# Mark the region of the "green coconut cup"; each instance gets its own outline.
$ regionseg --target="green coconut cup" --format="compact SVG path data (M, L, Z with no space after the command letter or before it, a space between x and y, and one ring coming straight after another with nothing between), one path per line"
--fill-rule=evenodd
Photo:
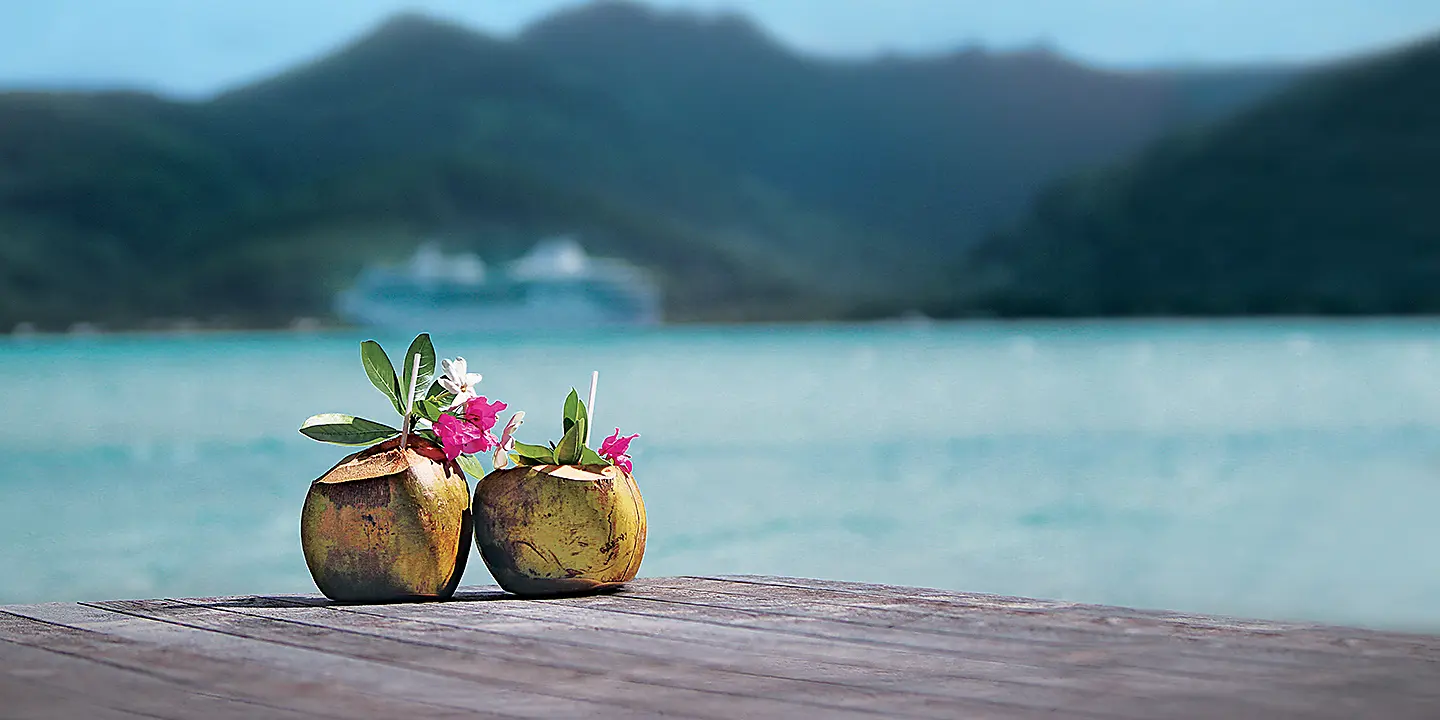
M412 435L407 448L400 451L398 437L350 455L311 484L301 516L301 542L308 567L321 593L335 601L376 602L450 598L460 581L468 555L472 521L468 481L457 465L446 460L441 448Z
M643 557L647 532L647 521L643 501L633 477L616 466L543 465L495 470L477 482L474 501L476 544L489 570L503 589L521 596L541 596L602 590L619 586L635 577Z

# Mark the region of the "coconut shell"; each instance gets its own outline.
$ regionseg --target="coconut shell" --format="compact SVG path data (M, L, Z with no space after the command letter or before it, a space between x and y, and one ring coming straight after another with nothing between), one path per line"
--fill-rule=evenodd
M476 543L488 568L502 588L517 595L534 596L583 592L616 587L634 578L643 558L647 529L645 509L638 487L631 475L614 466L568 466L546 465L495 470L477 482L474 502Z
M441 449L413 435L403 452L396 438L348 456L311 484L301 516L301 541L306 561L315 583L326 597L339 601L362 602L449 598L458 585L468 556L472 521L468 481L456 464L447 461Z

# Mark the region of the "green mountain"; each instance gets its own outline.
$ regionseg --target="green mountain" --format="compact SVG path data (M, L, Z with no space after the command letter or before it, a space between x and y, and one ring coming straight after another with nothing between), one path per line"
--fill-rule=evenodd
M517 256L540 234L573 230L596 253L625 257L654 269L664 285L669 318L718 320L836 317L860 305L904 304L988 231L1012 217L1042 185L1065 173L1114 159L1171 130L1244 107L1289 81L1292 71L1128 74L1089 70L1043 52L995 55L973 50L933 58L830 61L794 55L743 19L657 12L625 3L597 3L551 17L509 41L415 15L398 16L334 55L199 103L128 93L0 93L0 330L25 320L52 329L80 320L132 328L154 318L197 317L247 326L281 325L297 315L326 315L332 295L368 261L401 259L426 237L499 261Z
M1030 315L1325 313L1432 313L1440 311L1440 42L1440 38L1391 54L1365 59L1313 76L1232 119L1164 138L1125 165L1075 178L1045 191L1019 226L990 238L952 278L952 291L931 309L944 314L992 313Z

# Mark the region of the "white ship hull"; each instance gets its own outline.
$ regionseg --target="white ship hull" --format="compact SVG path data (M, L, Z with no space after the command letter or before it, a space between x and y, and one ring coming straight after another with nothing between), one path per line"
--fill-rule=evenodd
M483 263L472 255L448 259L433 248L421 248L407 269L368 268L357 280L354 287L336 296L335 312L350 324L407 331L460 332L503 330L521 331L654 325L661 322L660 293L648 275L621 261L589 259L571 239L543 243L498 279L486 279Z
M573 300L552 300L511 304L478 303L438 305L420 298L409 301L390 298L381 299L348 291L338 296L336 309L341 318L354 325L404 330L408 332L457 332L641 326L658 325L661 320L658 304L642 311L621 313L586 302Z

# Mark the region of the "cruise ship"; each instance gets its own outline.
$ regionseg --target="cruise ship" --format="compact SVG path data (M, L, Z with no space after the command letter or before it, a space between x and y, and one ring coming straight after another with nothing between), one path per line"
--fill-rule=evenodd
M621 260L590 257L574 237L564 236L542 240L527 254L493 273L475 253L445 255L433 244L422 245L408 262L398 267L369 266L360 275L352 287L336 296L335 309L340 318L355 325L408 331L451 332L633 326L654 325L662 321L659 287L645 271Z

